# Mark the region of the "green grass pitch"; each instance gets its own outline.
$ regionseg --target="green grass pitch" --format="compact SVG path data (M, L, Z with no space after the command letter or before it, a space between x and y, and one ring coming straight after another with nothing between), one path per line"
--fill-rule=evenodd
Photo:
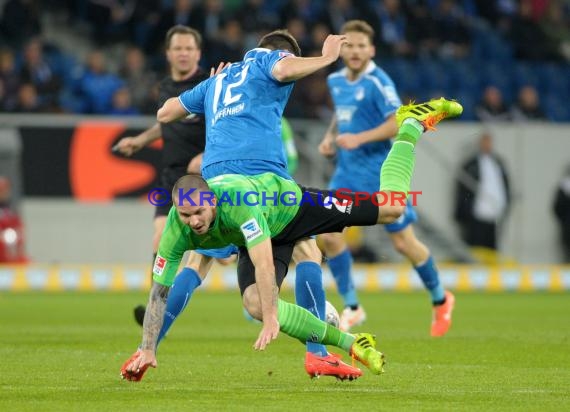
M119 380L119 367L140 342L140 329L132 319L132 307L147 300L145 293L36 293L0 294L0 411L40 411L183 410L292 411L479 410L570 410L570 296L566 294L458 294L452 331L444 339L431 339L428 332L431 314L427 295L423 293L360 294L370 319L360 330L375 332L379 337L379 348L387 354L388 364L384 376L374 376L365 369L363 378L353 382L338 382L333 378L309 379L303 370L304 347L283 334L264 352L258 353L251 349L260 327L243 319L238 292L217 293L198 291L187 309L159 349L159 369L150 369L142 382L135 383ZM338 295L331 293L329 299L339 308Z

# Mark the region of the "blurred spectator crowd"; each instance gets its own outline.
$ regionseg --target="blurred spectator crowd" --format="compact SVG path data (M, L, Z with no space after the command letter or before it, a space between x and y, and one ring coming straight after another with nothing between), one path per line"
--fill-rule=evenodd
M261 35L273 29L285 27L299 40L304 55L320 55L322 42L329 33L337 33L344 22L353 19L367 20L376 30L376 56L378 64L392 76L403 99L425 99L442 95L459 99L466 107L462 120L505 121L532 119L570 122L570 2L565 0L244 0L51 0L48 4L39 0L7 0L0 3L0 112L78 113L116 115L155 114L157 100L157 82L167 71L162 41L168 28L176 24L191 25L204 35L204 43L201 63L205 69L223 61L241 60L244 51L254 46ZM328 72L323 71L299 81L285 114L291 117L328 118L331 109L326 83ZM82 54L63 44L46 40L46 14L56 15L73 37L83 38L89 46ZM110 56L109 50L121 47L120 59ZM62 28L49 27L52 32Z

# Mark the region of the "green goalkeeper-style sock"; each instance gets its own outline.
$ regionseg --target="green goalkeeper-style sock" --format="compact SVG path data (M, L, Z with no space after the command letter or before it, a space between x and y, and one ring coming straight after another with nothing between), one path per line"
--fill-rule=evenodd
M284 301L280 299L278 301L278 319L281 331L292 337L299 339L303 344L308 341L316 342L341 348L349 353L351 346L355 339L352 335L345 333L321 320L316 317L307 310L299 306Z
M410 118L405 120L400 128L395 141L387 157L382 166L380 174L380 183L381 181L380 191L401 192L408 193L410 188L411 178L413 173L415 162L415 155L414 148L418 140L424 131L423 125L416 119Z

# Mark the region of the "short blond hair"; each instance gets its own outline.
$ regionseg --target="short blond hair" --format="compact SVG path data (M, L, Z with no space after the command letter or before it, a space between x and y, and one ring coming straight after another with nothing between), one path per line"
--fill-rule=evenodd
M350 20L345 23L341 28L341 34L345 34L348 32L355 32L362 33L368 36L371 43L373 43L375 34L374 29L366 22L362 20Z

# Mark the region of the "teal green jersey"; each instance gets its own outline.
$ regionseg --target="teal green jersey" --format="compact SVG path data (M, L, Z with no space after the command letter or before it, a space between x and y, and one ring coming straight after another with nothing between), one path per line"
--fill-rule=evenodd
M185 250L222 248L230 244L251 248L265 240L276 236L293 220L299 208L299 199L301 199L301 190L295 182L278 176L272 173L266 173L261 175L247 176L234 174L218 176L208 180L208 184L217 201L215 218L206 234L200 235L195 234L190 227L181 221L175 207L171 207L161 239L153 270L153 279L160 284L170 286L173 282ZM198 201L202 204L209 204L211 196L204 196Z
M281 137L287 160L287 167L288 171L291 176L295 173L298 167L298 154L295 143L294 138L294 134L290 124L285 117L282 117L281 128Z

